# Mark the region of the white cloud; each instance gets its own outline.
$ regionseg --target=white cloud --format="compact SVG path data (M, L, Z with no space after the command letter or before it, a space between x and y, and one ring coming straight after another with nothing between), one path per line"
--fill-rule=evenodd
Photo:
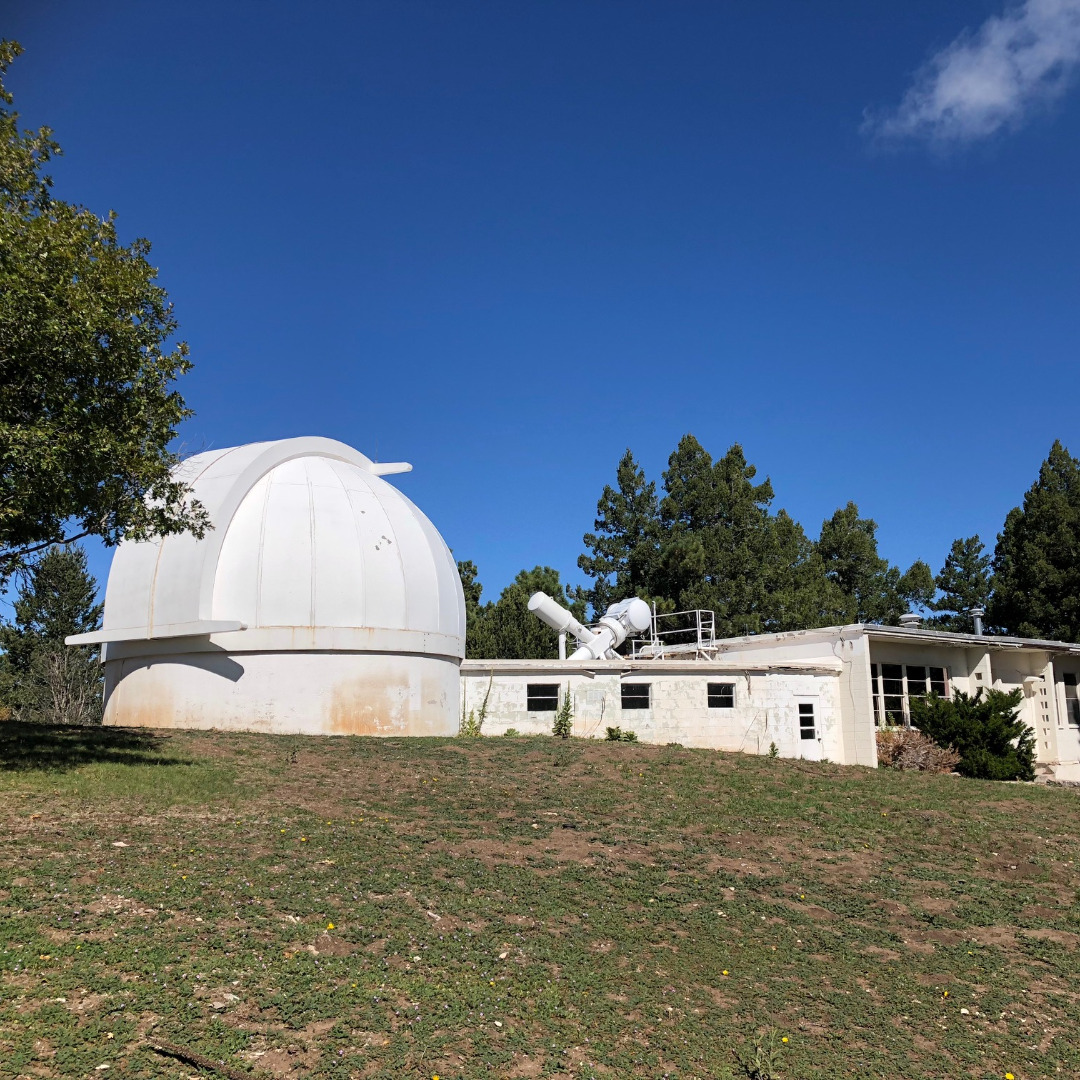
M965 143L988 137L1005 127L1016 128L1036 109L1062 94L1080 60L1080 0L1025 0L999 16L992 16L975 32L966 31L933 57L916 73L912 84L896 108L882 114L868 114L863 126L864 133L882 141L921 139L940 144Z

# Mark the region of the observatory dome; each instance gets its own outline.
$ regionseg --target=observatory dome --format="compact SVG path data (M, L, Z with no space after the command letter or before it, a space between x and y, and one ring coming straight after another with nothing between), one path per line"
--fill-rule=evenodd
M103 642L106 674L106 723L332 733L443 734L456 730L457 669L464 652L464 600L454 558L425 514L381 476L410 469L409 465L376 463L342 443L316 438L299 438L211 451L188 459L176 470L207 510L213 526L201 540L188 534L120 544L109 576L102 631L72 639L74 643Z

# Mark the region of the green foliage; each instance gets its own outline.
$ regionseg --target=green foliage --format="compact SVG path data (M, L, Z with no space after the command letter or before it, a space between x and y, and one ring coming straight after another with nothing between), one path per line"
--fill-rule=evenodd
M520 732L515 728L510 727L503 731L503 736L508 737L516 737L520 735Z
M519 572L512 583L503 590L496 603L479 604L482 588L476 578L476 566L471 562L459 562L458 566L466 596L466 655L470 658L509 659L554 659L558 657L558 634L527 610L528 600L535 591L543 591L570 610L580 619L585 619L585 601L583 597L571 596L561 582L558 571L546 566L539 566Z
M779 757L779 751L777 746L775 742L770 742L770 744L767 756L772 759L775 759Z
M37 722L76 724L101 722L102 681L97 649L64 646L65 636L91 631L100 627L102 605L96 602L97 584L88 572L85 552L76 547L52 547L21 575L21 587L13 606L13 620L0 624L0 704L11 710L14 719Z
M1025 494L1023 505L1010 511L997 542L993 563L993 595L988 612L989 622L1010 634L1075 642L1080 641L1080 463L1056 439L1034 485Z
M566 739L572 735L573 729L572 694L567 686L563 691L562 700L554 717L552 733L555 737Z
M1019 715L1018 709L1023 699L1020 688L1009 692L980 688L973 696L957 690L950 701L934 695L911 700L911 723L941 747L951 747L961 755L956 770L967 777L996 780L1034 780L1035 736Z
M625 730L618 726L608 726L606 729L605 741L637 742L638 738L637 734L630 730Z
M904 573L878 554L875 520L860 517L858 506L850 501L822 524L818 547L828 579L835 585L841 598L842 623L875 622L893 624L912 606L927 606L935 592L932 572L925 562L918 560Z
M584 535L584 543L591 553L579 556L578 565L594 583L586 593L594 618L598 618L613 603L636 595L648 600L655 582L660 540L659 506L654 482L648 481L628 448L617 466L616 488L606 485L598 503L594 527L597 532Z
M458 733L459 737L476 738L481 736L484 723L486 719L493 682L493 672L489 680L482 702L478 710L470 709L466 715L463 704Z
M114 214L104 217L54 198L44 166L61 151L48 128L21 131L11 95L0 82L0 583L28 564L34 554L53 544L92 534L113 545L123 534L139 537L190 529L200 536L206 525L205 513L169 472L179 459L167 450L179 423L191 413L171 384L190 368L185 344L164 348L178 326L165 291L155 283L156 271L148 261L150 243L140 238L127 247L118 242ZM16 42L0 41L0 80L22 49Z
M974 607L987 607L990 599L990 559L978 534L968 538L954 540L944 565L933 583L942 595L927 606L933 611L939 613L928 620L928 625L939 630L962 633L973 631L973 622L969 610Z

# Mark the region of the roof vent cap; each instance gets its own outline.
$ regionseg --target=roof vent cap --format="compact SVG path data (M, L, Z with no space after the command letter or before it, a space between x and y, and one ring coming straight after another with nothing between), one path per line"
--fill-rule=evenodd
M913 612L908 612L903 614L899 618L899 623L901 627L910 628L919 628L921 625L921 616Z

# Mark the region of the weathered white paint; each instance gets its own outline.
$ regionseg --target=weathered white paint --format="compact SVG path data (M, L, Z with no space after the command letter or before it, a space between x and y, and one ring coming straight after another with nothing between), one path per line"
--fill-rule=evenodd
M511 728L523 733L551 733L553 712L530 712L527 707L527 684L559 684L561 696L569 691L573 705L573 732L576 736L604 738L608 725L633 730L643 742L654 743L678 742L684 745L766 754L774 743L782 756L844 761L839 691L839 661L752 666L706 661L594 661L586 666L573 661L500 661L466 660L462 666L462 713L478 712L488 697L484 734L498 735ZM650 683L650 709L622 709L622 683ZM729 682L735 684L735 707L730 709L708 708L708 682ZM817 730L813 740L800 739L798 702L813 703Z
M106 724L229 728L251 730L386 734L450 734L457 728L457 668L464 651L465 619L463 594L454 559L429 519L380 475L407 469L405 465L379 465L344 444L320 438L300 438L209 452L189 459L177 470L209 513L213 526L201 541L188 534L119 545L106 591L103 631L70 641L105 640Z

